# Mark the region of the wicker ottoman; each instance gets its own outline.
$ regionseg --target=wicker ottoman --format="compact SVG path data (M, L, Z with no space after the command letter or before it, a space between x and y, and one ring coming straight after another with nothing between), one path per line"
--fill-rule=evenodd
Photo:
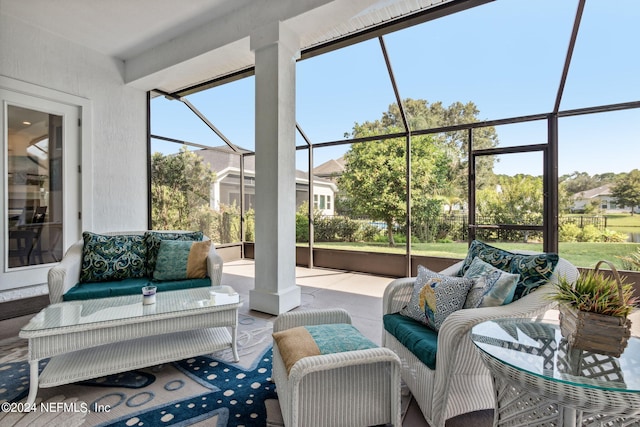
M288 368L281 354L276 338L283 344L281 332L302 326L325 325L339 325L350 329L351 318L344 309L298 311L282 314L274 321L273 376L285 427L352 427L388 424L401 427L400 359L388 348L378 347L302 357ZM353 328L356 335L354 341L368 341ZM282 347L283 353L288 361L289 350ZM330 332L332 326L326 326Z

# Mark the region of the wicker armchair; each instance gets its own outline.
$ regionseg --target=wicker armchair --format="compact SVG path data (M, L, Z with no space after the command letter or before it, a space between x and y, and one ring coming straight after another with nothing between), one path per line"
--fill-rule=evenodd
M383 347L306 357L297 361L293 366L289 375L276 345L273 346L273 376L285 426L290 427L364 427L372 425L387 424L401 427L400 390L400 373L398 357L391 351ZM344 309L329 309L327 310L304 310L285 313L278 316L274 323L274 333L299 326L339 323L351 324L351 318Z
M78 283L82 264L82 257L84 241L81 240L71 245L58 265L50 269L48 275L48 283L50 304L62 302L64 294ZM210 277L212 286L219 286L222 278L223 260L217 253L213 244L211 246L207 260L208 277ZM125 234L142 235L146 231L134 231L130 232L113 232L101 233L105 235L116 235ZM204 240L209 240L208 236L204 236ZM179 231L171 231L175 233Z
M439 331L438 338L435 370L430 369L392 335L383 329L382 345L393 350L402 359L401 376L411 391L425 418L431 427L444 427L446 419L465 413L494 407L494 393L490 373L483 363L469 337L469 331L475 325L484 321L499 318L516 317L533 318L543 314L555 304L545 297L554 289L547 284L524 297L510 304L502 306L459 310L447 317ZM389 284L385 290L383 298L383 314L395 313L401 310L410 300L415 278L398 278ZM554 283L562 276L574 281L578 276L578 269L561 257L548 283ZM462 262L458 262L440 273L453 276L460 269ZM522 251L513 251L519 253L530 254L534 252Z

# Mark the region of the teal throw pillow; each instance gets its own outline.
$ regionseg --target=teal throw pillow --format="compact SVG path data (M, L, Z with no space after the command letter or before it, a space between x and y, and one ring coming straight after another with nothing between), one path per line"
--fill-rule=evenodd
M197 241L202 241L203 237L203 233L201 231L180 233L176 232L149 231L144 234L144 238L147 248L147 260L146 273L147 277L152 277L156 266L156 262L160 245L163 240Z
M160 245L155 269L153 273L153 279L157 281L191 279L198 279L207 277L207 259L211 244L211 240L201 241L163 240Z
M474 284L467 295L464 308L490 307L504 305L512 302L520 275L508 273L496 268L476 257L472 262L464 277L474 280Z
M419 264L418 272L410 302L401 310L400 314L414 319L426 325L437 332L446 318L452 313L462 308L465 302L467 294L473 284L473 280L462 277L448 276L433 272Z
M518 254L494 247L480 241L474 240L470 246L467 255L457 276L463 276L469 268L474 258L478 257L482 260L499 269L512 274L519 274L520 276L514 295L513 301L517 300L543 285L549 280L558 262L559 258L558 254L552 253L543 253L530 255Z
M142 235L118 235L110 236L84 232L83 237L84 242L82 256L82 263L80 277L80 283L110 281L144 277L146 272L145 268L147 253L147 248Z

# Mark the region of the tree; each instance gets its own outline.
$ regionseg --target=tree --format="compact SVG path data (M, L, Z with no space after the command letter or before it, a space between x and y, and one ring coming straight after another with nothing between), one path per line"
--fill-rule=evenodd
M611 190L612 196L616 199L618 204L623 207L627 207L631 208L631 213L633 216L635 207L640 206L640 170L635 169L626 174L621 174L617 179L615 184Z
M585 172L574 171L574 173L562 175L559 179L559 183L563 185L566 190L570 195L582 192L600 187L600 186L614 182L615 175L612 173L597 174L592 176Z
M515 176L497 175L498 185L494 188L486 188L478 192L476 196L477 203L476 207L479 215L496 224L515 224L538 225L542 224L543 216L543 186L542 177L536 177L529 175L519 174Z
M456 102L447 107L443 106L442 102L436 102L429 104L428 100L407 98L402 102L408 118L409 125L412 131L472 123L478 122L479 108L472 102L463 103ZM434 140L444 149L451 163L451 171L445 182L449 185L449 198L466 200L467 196L468 136L467 130L438 133L433 135ZM491 186L495 184L492 171L495 159L492 155L477 158L476 169L476 176L477 188L480 189L487 185ZM473 145L474 149L492 148L498 145L498 138L494 126L473 129ZM403 127L399 106L395 103L389 106L389 110L382 115L381 124L386 127L391 126ZM440 192L445 193L443 187Z
M201 157L183 147L179 153L174 155L165 155L156 152L152 155L151 166L152 222L153 229L199 229L202 213L202 208L209 206L211 186L216 177L215 172L211 171L208 164L205 164Z
M407 188L406 175L405 138L395 138L377 142L354 144L345 155L345 170L338 182L341 194L346 196L353 214L366 216L374 220L384 221L387 225L389 245L395 246L393 234L394 226L398 223L403 223L406 216L406 200ZM424 136L412 139L412 182L412 200L428 199L433 185L436 159L443 155L437 148L430 137ZM370 132L369 130L359 129L359 135Z
M379 142L354 144L345 155L345 170L338 183L342 197L340 205L355 214L365 215L372 219L386 221L390 246L394 246L393 227L396 223L404 223L406 215L406 142L404 138L383 140ZM411 140L411 191L412 219L425 234L429 234L427 223L442 211L442 204L464 201L467 197L468 131L457 131L433 135L413 136ZM439 103L430 104L425 100L405 99L403 103L408 116L409 126L413 130L476 122L478 111L474 103L455 103L446 109ZM355 124L351 134L353 138L404 132L404 126L397 104L391 104L381 119ZM493 127L474 129L474 148L489 148L497 145L497 136ZM482 185L492 179L493 158L485 157L479 159L477 168L478 180Z

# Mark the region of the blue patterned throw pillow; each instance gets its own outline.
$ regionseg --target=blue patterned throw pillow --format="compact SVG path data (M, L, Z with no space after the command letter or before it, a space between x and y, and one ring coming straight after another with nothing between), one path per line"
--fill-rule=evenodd
M507 304L512 301L520 275L508 273L496 268L476 257L472 262L464 277L474 280L474 283L467 296L464 308L473 308L498 306Z
M109 281L144 277L146 272L145 267L146 263L147 249L142 235L119 235L109 236L84 232L83 237L84 243L80 279L80 283Z
M201 241L163 240L160 245L155 269L153 273L153 279L158 281L169 280L196 279L207 277L207 259L211 244L211 240Z
M513 301L517 300L531 292L547 282L551 276L558 262L559 258L558 254L552 253L543 253L530 255L518 254L494 247L480 241L474 240L470 246L467 255L457 276L463 276L469 268L474 258L478 257L482 260L499 269L512 274L519 274L520 276L514 295Z
M462 277L452 277L433 272L419 264L418 272L413 291L409 304L401 310L400 314L414 319L437 331L438 331L446 318L452 313L462 308L465 302L467 294L473 284L473 280Z
M156 266L156 262L160 245L163 240L197 241L202 241L203 237L203 233L201 231L180 233L176 232L147 231L144 235L144 239L147 246L147 256L146 277L152 277Z

